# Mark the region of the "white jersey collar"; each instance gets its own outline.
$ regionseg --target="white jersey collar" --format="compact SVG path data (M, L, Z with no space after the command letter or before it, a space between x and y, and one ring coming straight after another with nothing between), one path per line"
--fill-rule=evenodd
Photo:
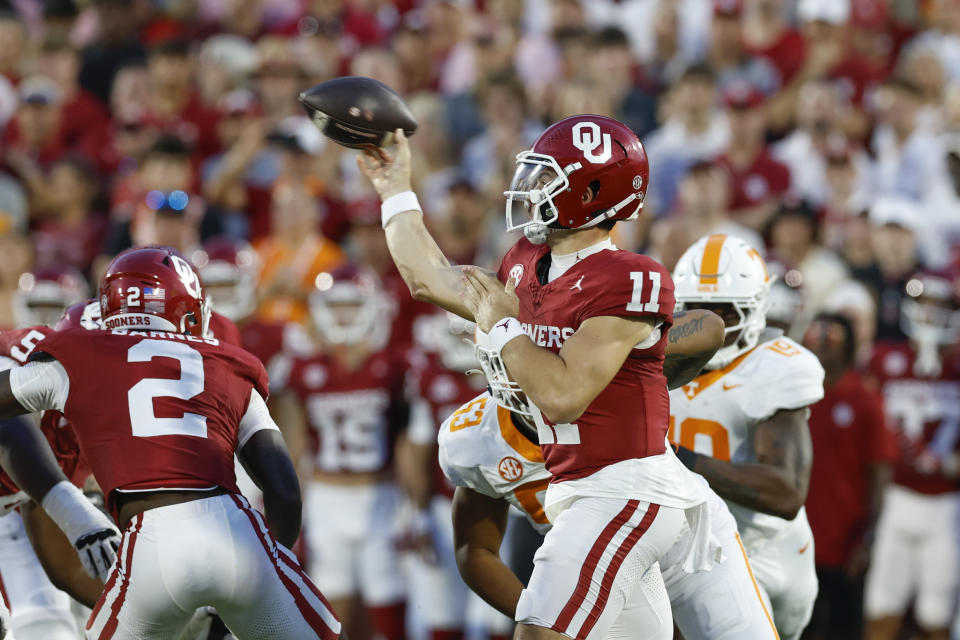
M551 263L548 275L548 282L553 280L562 275L576 263L592 255L604 250L618 250L611 238L607 237L599 242L577 251L573 253L559 255L551 252Z

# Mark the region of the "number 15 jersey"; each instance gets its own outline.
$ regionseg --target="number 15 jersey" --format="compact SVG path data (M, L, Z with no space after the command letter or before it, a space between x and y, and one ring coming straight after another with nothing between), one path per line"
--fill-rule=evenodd
M73 329L49 334L39 345L35 352L49 354L64 368L68 382L61 411L75 428L81 450L113 510L116 497L114 491L144 491L162 489L208 489L218 486L237 493L233 455L252 433L240 434L240 425L254 393L267 397L267 374L258 359L237 347L212 339L158 331L145 332Z

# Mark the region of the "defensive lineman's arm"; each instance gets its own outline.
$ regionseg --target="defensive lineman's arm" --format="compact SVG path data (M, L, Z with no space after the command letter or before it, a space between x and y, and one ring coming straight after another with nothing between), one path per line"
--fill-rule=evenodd
M674 313L673 324L668 332L668 341L665 353L664 374L667 379L668 388L673 389L683 386L696 377L710 359L722 345L724 340L724 321L717 315L701 308Z
M461 296L463 289L460 267L452 267L426 228L422 214L414 209L394 215L385 226L385 235L391 255L412 296L418 300L429 302L472 321L473 315L464 303ZM411 190L409 144L402 130L398 129L395 133L397 144L393 156L382 149L366 152L357 158L361 171L369 177L381 200L385 202L391 197Z
M739 464L699 455L683 447L679 447L678 456L691 470L705 477L714 491L723 498L752 509L789 520L795 517L806 500L813 457L807 417L807 407L789 410L781 409L768 419L758 424L754 436L754 449L757 463Z
M499 551L506 529L509 504L506 500L489 497L467 488L457 486L453 499L452 512L454 531L454 544L458 568L465 583L489 604L511 619L515 617L517 603L524 586L512 571L500 558Z

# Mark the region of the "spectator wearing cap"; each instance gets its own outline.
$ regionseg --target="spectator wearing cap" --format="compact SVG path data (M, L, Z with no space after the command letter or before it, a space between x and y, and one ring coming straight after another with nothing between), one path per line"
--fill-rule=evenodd
M218 108L225 95L244 84L256 67L257 62L255 49L249 41L239 36L223 34L210 37L204 41L199 53L197 68L197 87L202 103L211 108ZM235 3L239 5L248 3Z
M877 125L870 143L876 156L874 181L876 193L902 196L920 202L942 175L942 152L935 132L924 126L919 116L922 108L921 93L913 82L905 78L894 76L887 80L876 95Z
M745 49L742 28L743 0L713 0L713 16L710 28L709 47L707 51L707 60L717 79L718 86L721 92L736 84L748 84L756 88L765 95L771 95L779 87L780 81L779 73L769 60L761 56L750 56Z
M868 217L872 230L871 235L874 263L868 267L855 270L853 275L869 288L878 302L876 337L881 340L904 340L905 336L901 328L901 311L900 306L906 282L920 267L917 238L923 227L923 214L915 202L896 196L884 196L877 199L870 207Z
M825 371L824 398L810 408L809 426L813 449L813 463L806 507L816 544L815 553L819 591L812 618L804 637L819 640L860 640L863 630L863 599L864 577L885 488L890 481L892 464L898 454L897 442L886 425L882 396L867 385L854 367L856 345L853 325L845 316L838 314L818 314L803 338L803 344L816 355Z
M731 182L729 209L729 214L732 219L756 231L763 230L778 206L779 198L790 188L790 173L788 168L772 156L765 142L764 96L750 84L737 83L728 87L723 96L730 132L729 146L719 160L728 170Z
M903 51L898 60L898 74L911 80L917 89L921 104L918 119L919 127L929 130L939 130L943 124L944 91L947 83L946 73L941 60L931 46L917 46Z
M254 75L255 86L268 127L273 127L286 117L301 113L295 97L304 89L305 74L301 62L296 58L288 40L275 36L265 36L258 41L256 46L259 63Z
M960 12L954 0L933 0L928 3L929 29L920 33L908 46L928 46L935 51L952 82L960 84Z
M650 186L645 203L657 216L667 214L673 208L677 186L688 168L697 161L714 157L722 152L728 147L730 136L728 123L724 113L715 107L716 89L713 73L707 65L698 64L689 67L660 102L660 112L663 122L662 126L652 132L643 140L650 160L651 173Z
M259 257L262 267L259 275L257 316L265 322L288 322L303 323L308 316L306 302L308 292L314 288L314 281L320 273L331 271L343 262L345 257L339 246L322 235L320 231L320 204L308 188L302 183L283 181L273 189L270 207L271 221L270 234L256 241L253 246Z
M951 260L951 251L960 247L960 131L943 136L944 160L946 167L946 178L937 182L925 195L922 207L926 223L919 239L921 252L926 265L937 269L945 268Z
M800 272L805 298L804 316L795 324L802 331L813 315L821 310L825 301L835 287L847 277L847 268L835 254L818 243L819 230L817 214L806 202L787 199L776 213L770 224L769 233L771 255L785 264L788 270L795 269Z
M695 163L681 181L678 190L677 205L671 215L657 220L651 230L651 245L649 250L668 270L672 270L683 253L699 238L714 234L721 234L737 236L762 253L764 249L763 239L754 231L730 219L727 205L730 200L730 179L726 167L714 161L705 160Z
M79 85L79 75L81 60L79 52L64 40L46 39L43 44L41 51L36 61L38 71L55 82L60 90L63 102L62 113L62 133L66 146L73 148L79 148L98 151L107 135L109 117L104 104L94 95ZM101 161L100 153L88 158L102 168L106 168Z
M102 242L107 229L106 216L98 214L93 208L94 200L98 193L98 176L93 165L80 157L66 157L53 165L46 180L45 215L37 221L31 234L37 267L69 267L83 273L88 273L96 256L100 253Z
M80 85L96 96L105 104L109 103L112 85L117 72L126 65L136 62L141 64L146 58L146 50L139 40L137 20L133 3L126 0L94 0L93 5L99 27L98 40L83 50L83 62L79 78Z
M217 112L205 106L194 86L194 63L189 51L188 42L181 40L167 40L156 45L150 50L147 61L147 119L156 125L160 130L180 138L192 146L199 161L219 150L216 134Z
M631 128L638 136L644 136L656 126L656 102L655 98L640 90L635 83L636 72L627 36L619 27L606 27L594 33L591 39L591 54L589 58L589 73L596 83L596 90L605 94L613 102L613 111L607 114L619 120Z
M28 35L26 26L17 14L9 9L0 9L0 74L15 83L20 80L22 71L21 66L28 42Z

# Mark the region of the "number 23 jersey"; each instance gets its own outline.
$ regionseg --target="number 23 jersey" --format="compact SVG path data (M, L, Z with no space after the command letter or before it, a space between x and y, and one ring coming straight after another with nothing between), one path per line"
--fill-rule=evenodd
M670 392L671 408L669 439L700 454L735 463L755 463L754 436L757 425L782 409L788 410L802 408L820 401L823 397L824 370L815 356L797 343L772 331L768 331L761 338L761 343L722 369L704 372L686 385ZM728 501L728 505L737 522L741 534L747 546L782 530L787 521L772 515L762 514Z
M81 449L112 508L115 500L114 490L135 491L162 489L207 489L217 486L237 492L233 457L240 443L239 425L249 405L252 390L267 398L267 375L260 361L240 348L210 338L203 339L170 332L138 332L74 329L50 334L39 344L35 352L49 354L62 365L70 381L63 412L75 429Z
M621 461L663 454L669 411L669 400L663 367L667 330L672 322L674 303L672 279L664 267L649 257L612 248L587 255L550 283L542 284L537 273L548 267L548 245L534 245L522 237L503 259L498 276L503 283L512 278L518 281L516 291L520 304L518 319L534 343L557 354L566 340L588 319L599 316L612 316L650 319L659 324L648 342L633 349L614 377L573 424L553 424L545 421L547 429L541 429L540 438L546 464L556 482L583 478Z

